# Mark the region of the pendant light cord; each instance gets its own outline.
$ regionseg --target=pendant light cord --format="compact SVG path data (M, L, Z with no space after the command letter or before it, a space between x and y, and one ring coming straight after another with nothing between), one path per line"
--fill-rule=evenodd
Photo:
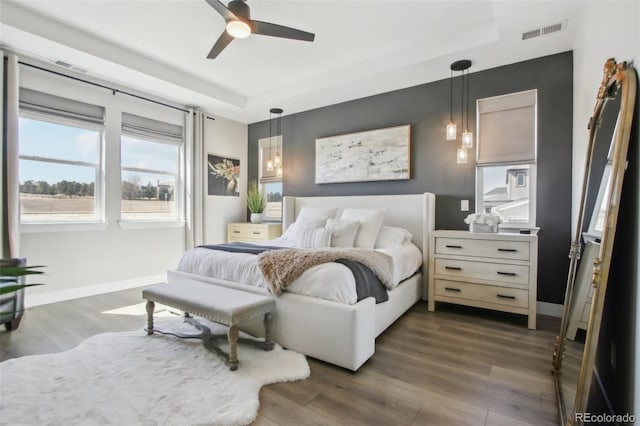
M469 70L467 70L467 81L466 85L467 93L467 103L466 107L467 111L466 129L468 132L469 127L468 123L469 113L469 85L470 87L469 80Z
M453 111L452 105L453 89L453 70L451 70L450 73L450 122L453 122Z

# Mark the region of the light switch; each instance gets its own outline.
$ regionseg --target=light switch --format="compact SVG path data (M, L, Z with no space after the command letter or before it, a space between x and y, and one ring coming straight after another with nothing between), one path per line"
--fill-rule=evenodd
M466 212L470 211L469 210L469 200L461 200L461 211Z

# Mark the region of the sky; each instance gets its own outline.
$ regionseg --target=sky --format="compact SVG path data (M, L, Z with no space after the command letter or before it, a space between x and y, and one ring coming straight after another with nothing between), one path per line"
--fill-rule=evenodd
M20 155L35 156L72 161L80 161L93 164L99 164L100 138L100 131L84 129L21 117L19 122L20 142ZM169 171L175 173L177 169L177 146L168 144L156 143L125 137L123 139L121 157L123 166ZM95 181L95 167L88 165L76 165L49 163L21 159L20 164L20 183L30 180L56 183L62 180L90 183ZM145 173L134 173L139 175L142 183L172 180L170 176ZM124 172L129 176L133 173Z

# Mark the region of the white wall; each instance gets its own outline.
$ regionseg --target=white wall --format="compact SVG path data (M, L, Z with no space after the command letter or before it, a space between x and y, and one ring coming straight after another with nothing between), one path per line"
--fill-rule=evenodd
M234 222L246 222L246 197L248 173L248 153L248 125L224 118L216 117L215 120L205 120L205 140L204 144L205 154L214 154L220 156L240 159L240 166L241 172L239 181L240 187L240 197L224 196L207 196L207 181L205 181L204 222L204 244L214 244L226 242L226 233L227 223Z
M636 71L640 65L640 3L632 1L630 2L585 2L582 18L578 27L574 49L574 120L573 155L573 209L574 213L573 224L575 230L577 206L579 201L581 183L584 173L584 166L588 133L586 128L587 120L591 115L602 74L601 70L606 59L612 57L619 61L635 62ZM634 406L636 410L640 407L640 325L640 315L636 315L636 330ZM640 297L636 302L636 313L640 312ZM635 240L640 242L640 230ZM640 158L632 160L640 164ZM640 276L640 269L634 276ZM638 108L638 99L635 106ZM637 140L630 143L638 143ZM640 268L636 263L636 269Z
M151 229L122 229L118 221L120 206L120 175L119 171L120 143L119 135L121 110L177 124L184 125L184 113L120 94L114 95L109 91L29 68L21 67L21 86L107 107L105 148L106 180L106 215L104 224L64 225L60 228L43 225L37 227L21 226L21 255L27 258L29 264L45 265L46 275L40 279L47 285L28 289L26 300L27 306L61 299L55 294L63 294L64 298L86 295L86 287L101 288L103 293L112 283L114 290L121 288L123 280L130 286L138 282L143 286L152 277L157 277L176 265L185 247L184 226L176 226Z

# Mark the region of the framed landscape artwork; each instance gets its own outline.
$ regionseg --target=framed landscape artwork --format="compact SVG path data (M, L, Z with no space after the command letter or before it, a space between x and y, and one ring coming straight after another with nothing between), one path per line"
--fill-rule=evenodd
M395 127L328 137L316 139L315 178L315 184L394 180L405 180L410 178L410 125L404 125Z
M207 163L207 171L208 195L229 196L239 196L239 185L238 181L240 176L240 160L222 156L208 154Z

